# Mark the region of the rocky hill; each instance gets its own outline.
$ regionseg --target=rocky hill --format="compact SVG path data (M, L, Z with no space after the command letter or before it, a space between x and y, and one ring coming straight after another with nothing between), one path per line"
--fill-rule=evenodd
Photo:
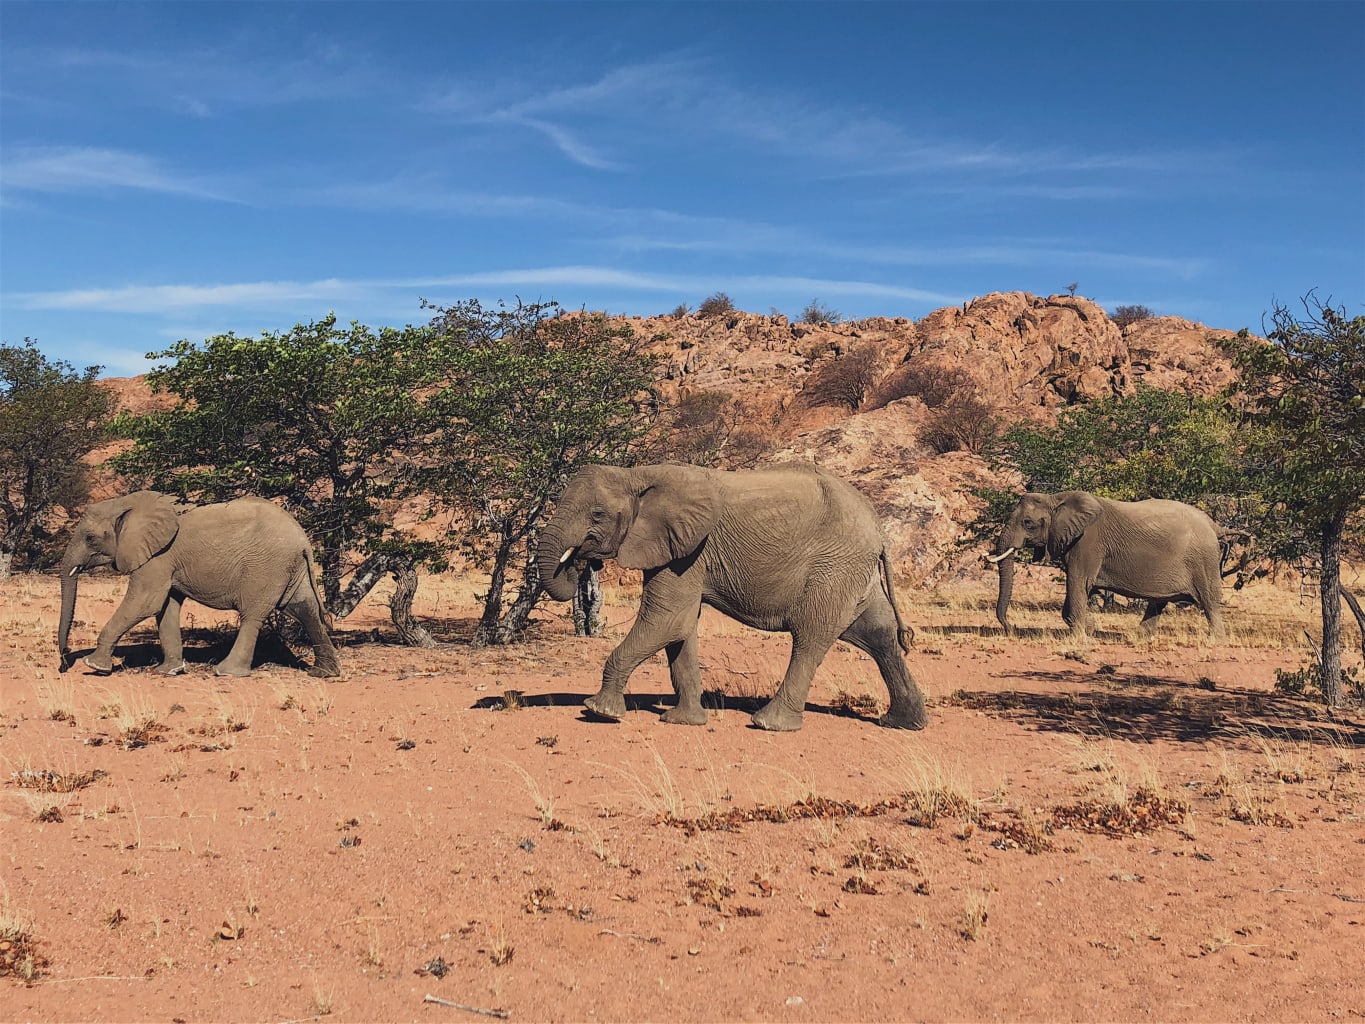
M785 316L743 313L621 318L641 336L652 339L661 364L660 391L667 405L701 392L724 391L764 435L770 461L805 459L825 465L851 480L872 498L885 522L900 573L913 581L939 581L980 570L975 556L965 556L955 545L978 510L971 487L1019 485L991 471L983 459L966 451L939 452L920 438L930 411L918 396L841 406L814 402L809 389L834 363L857 356L867 364L866 391L872 397L906 367L929 363L967 375L959 379L1000 420L1051 420L1059 408L1096 397L1130 392L1139 381L1206 394L1227 384L1233 374L1215 339L1231 334L1172 316L1140 320L1120 330L1101 307L1081 296L992 293L959 306L937 310L920 321L883 317L832 324L791 323ZM108 381L128 408L144 412L154 401L141 378Z
M962 556L955 544L978 511L971 487L1019 485L994 473L980 457L961 450L941 455L919 438L928 412L918 397L902 397L874 410L813 406L807 390L829 364L864 349L872 353L871 396L906 365L930 362L965 372L985 405L1006 422L1022 419L1051 420L1059 408L1085 400L1130 392L1140 380L1164 388L1182 387L1201 394L1217 390L1231 379L1232 369L1215 340L1231 334L1175 317L1143 319L1120 331L1101 307L1082 297L1011 292L986 295L961 306L940 309L921 320L878 318L834 324L790 323L786 317L736 313L719 317L682 316L629 319L639 333L666 336L657 347L664 363L665 390L673 400L694 391L722 390L770 421L778 445L774 459L802 458L826 465L852 480L873 499L888 528L900 572L917 582L976 571L976 559Z

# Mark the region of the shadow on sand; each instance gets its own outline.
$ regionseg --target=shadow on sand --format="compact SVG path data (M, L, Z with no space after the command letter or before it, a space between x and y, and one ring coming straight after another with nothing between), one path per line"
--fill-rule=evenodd
M937 703L941 706L964 707L996 715L1038 730L1117 738L1135 742L1170 740L1186 742L1270 738L1333 746L1353 746L1365 743L1365 723L1357 716L1331 711L1323 705L1283 695L1242 688L1215 689L1208 681L1194 684L1142 675L1124 677L1084 670L1011 672L1011 678L1043 684L1049 691L1024 690L984 691L957 690Z

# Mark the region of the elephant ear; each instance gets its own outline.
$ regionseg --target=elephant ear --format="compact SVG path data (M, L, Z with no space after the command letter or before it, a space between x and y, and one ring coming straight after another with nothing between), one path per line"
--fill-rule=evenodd
M1098 499L1092 494L1082 491L1073 491L1058 495L1058 502L1052 516L1048 541L1049 555L1055 558L1060 557L1081 535L1084 531L1100 514L1102 507Z
M647 569L657 568L694 553L718 521L722 510L720 490L711 471L680 464L664 464L631 470L637 489L638 510L618 550L617 560L623 567Z
M178 532L179 525L174 498L154 491L140 491L129 495L124 500L127 507L115 520L116 545L115 550L115 566L120 573L129 573L138 568L169 545Z

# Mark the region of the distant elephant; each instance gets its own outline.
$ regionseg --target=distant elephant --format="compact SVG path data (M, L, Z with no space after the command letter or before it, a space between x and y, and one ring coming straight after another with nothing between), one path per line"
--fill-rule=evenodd
M169 676L185 670L179 618L182 602L186 597L218 610L235 609L240 613L239 633L228 657L215 668L218 675L248 676L258 633L271 610L282 609L302 624L316 653L311 675L327 677L340 675L337 654L324 625L309 540L293 516L268 501L249 496L223 504L180 506L172 497L153 491L141 491L90 505L74 528L62 562L62 603L57 639L63 671L68 665L68 639L77 593L77 575L84 570L110 565L131 578L123 601L100 633L95 651L83 662L101 674L111 672L113 647L131 627L148 616L156 616L164 658L158 672Z
M1181 502L1159 499L1129 502L1105 499L1081 490L1055 494L1025 493L997 540L991 560L999 566L998 621L1009 632L1008 610L1012 595L1015 551L1030 547L1040 561L1045 553L1066 570L1066 592L1062 616L1076 634L1088 632L1088 596L1097 589L1148 601L1142 625L1148 631L1154 629L1156 618L1172 600L1197 603L1208 620L1214 639L1225 636L1221 607L1220 545L1218 528L1204 512Z
M584 701L588 709L602 718L619 720L626 711L624 692L631 672L660 650L666 650L677 704L662 716L665 723L704 724L698 656L698 617L704 603L753 628L792 634L792 656L777 694L752 716L756 725L767 730L799 730L812 676L833 643L840 638L873 656L891 695L882 726L921 729L926 723L923 699L903 660L907 631L896 608L886 542L871 503L850 485L821 468L806 464L785 464L759 470L726 472L673 463L628 469L593 465L568 482L536 551L540 580L553 599L564 601L573 597L579 573L575 562L615 558L623 567L644 569L643 596L633 628L607 659L600 691Z

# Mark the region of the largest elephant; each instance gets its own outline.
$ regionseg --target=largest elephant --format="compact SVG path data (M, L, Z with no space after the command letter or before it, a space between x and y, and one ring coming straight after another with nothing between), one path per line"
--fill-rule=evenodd
M666 651L677 704L662 715L665 723L705 724L698 659L698 619L703 603L753 628L791 633L793 652L776 696L752 716L755 724L767 730L799 730L812 675L835 640L842 639L872 655L890 692L890 707L881 725L920 730L926 722L923 698L902 657L907 631L896 608L885 539L870 502L849 484L813 464L784 464L752 471L716 471L676 463L629 468L594 466L582 470L565 487L537 551L539 577L552 599L570 600L576 588L579 562L614 558L624 567L644 569L643 597L633 628L607 659L600 691L584 702L598 716L617 720L625 714L624 690L632 671L660 650Z
M74 528L62 560L62 601L57 640L63 668L67 665L69 632L77 595L77 577L83 570L110 565L130 578L124 600L99 634L95 651L83 661L102 674L112 671L113 646L135 623L155 615L164 658L158 671L168 675L184 671L183 651L179 620L182 601L189 598L216 609L237 609L241 615L238 635L229 655L216 668L217 675L249 675L257 636L268 614L278 607L302 623L316 652L312 676L339 676L337 655L323 622L309 539L290 514L267 501L250 496L221 504L186 506L159 492L145 490L90 505Z
M1187 600L1196 603L1206 615L1214 639L1225 636L1222 616L1219 531L1203 511L1178 501L1159 499L1128 502L1105 499L1081 490L1053 494L1026 492L998 537L991 560L999 564L998 621L1009 632L1008 612L1013 590L1014 556L1019 549L1031 548L1038 559L1048 555L1065 570L1067 587L1062 616L1076 634L1088 632L1088 597L1093 590L1102 589L1148 602L1142 625L1149 632L1170 600Z

